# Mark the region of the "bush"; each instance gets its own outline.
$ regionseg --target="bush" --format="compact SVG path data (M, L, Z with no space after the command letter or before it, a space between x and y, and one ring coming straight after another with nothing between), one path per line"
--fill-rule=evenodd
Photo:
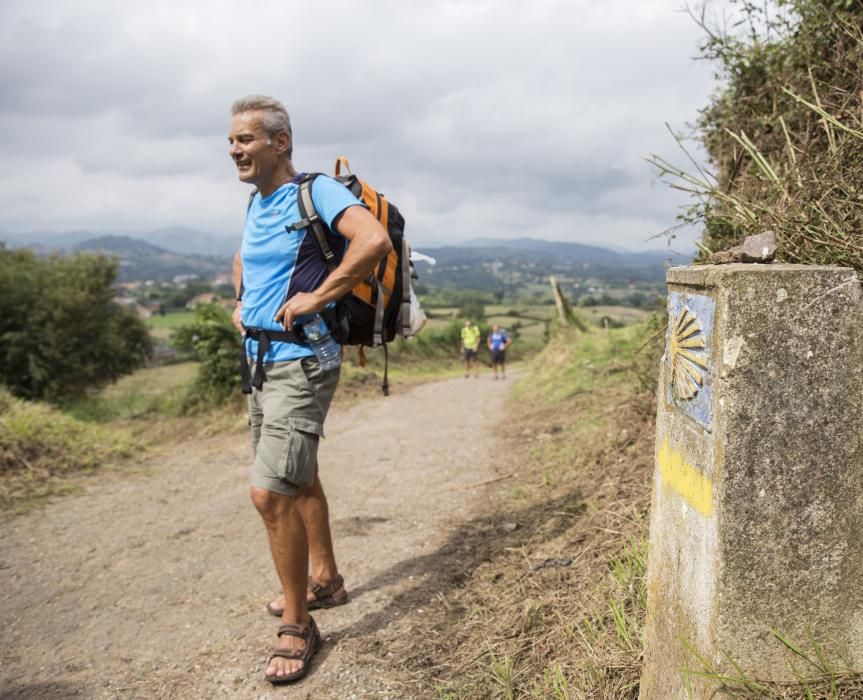
M80 397L97 389L144 364L152 347L147 327L135 313L114 303L112 286L116 277L116 262L105 257L93 255L41 258L26 250L11 251L0 245L0 380L18 397L59 402Z
M172 338L172 344L179 350L193 353L200 362L196 377L183 403L183 412L195 412L215 407L240 390L240 379L241 340L228 312L217 304L204 304L196 307L193 323L177 328Z
M482 302L474 300L470 300L462 302L457 311L457 317L461 319L470 319L475 323L477 323L485 318L485 306Z
M697 125L715 173L700 168L694 175L655 156L650 160L677 185L694 193L699 200L683 220L705 224L702 257L737 244L743 236L772 229L777 237L779 258L788 262L847 265L863 271L863 197L859 175L863 166L863 126L860 97L860 67L863 62L863 5L853 0L774 0L770 2L739 1L739 21L731 25L746 28L741 37L702 24L707 34L701 53L716 64L725 84L703 111Z

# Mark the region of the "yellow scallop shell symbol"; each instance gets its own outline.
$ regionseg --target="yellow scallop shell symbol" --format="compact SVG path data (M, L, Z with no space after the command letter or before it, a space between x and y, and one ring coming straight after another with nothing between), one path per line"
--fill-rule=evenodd
M673 324L670 340L671 385L675 398L687 400L694 398L703 386L705 374L708 368L706 360L706 344L702 330L694 314L684 307L682 311Z

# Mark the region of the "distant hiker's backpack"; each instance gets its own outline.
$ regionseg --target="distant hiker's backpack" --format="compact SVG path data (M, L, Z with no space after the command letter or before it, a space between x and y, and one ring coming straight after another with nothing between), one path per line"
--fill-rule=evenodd
M408 337L416 334L422 326L423 314L412 291L411 280L415 274L410 259L410 247L404 235L405 221L398 209L379 192L350 172L348 159L340 156L335 163L335 179L347 187L381 223L389 236L394 249L382 259L373 273L336 302L335 309L329 312L322 312L335 338L343 345L383 346L385 354L383 393L388 394L387 364L388 358L386 344L397 336ZM292 231L307 228L313 235L325 263L332 269L336 264L336 256L327 237L327 227L315 209L312 197L312 189L318 173L304 175L299 185L298 198L301 220L291 226ZM343 166L346 174L340 174Z

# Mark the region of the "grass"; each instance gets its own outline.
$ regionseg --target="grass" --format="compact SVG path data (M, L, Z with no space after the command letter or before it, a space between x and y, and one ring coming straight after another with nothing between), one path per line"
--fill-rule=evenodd
M811 631L807 629L807 639L805 645L793 643L777 629L772 631L774 642L783 646L788 653L789 668L795 680L790 682L765 681L745 672L731 655L725 655L724 669L720 670L690 643L686 645L694 661L694 666L685 668L684 673L689 697L693 699L692 684L696 678L708 681L712 691L725 697L746 699L791 700L802 698L809 700L860 700L863 696L863 673L853 669L845 662L833 662L827 659L821 645Z
M0 511L24 512L57 496L78 491L83 482L80 478L101 469L118 466L149 452L196 435L208 435L225 430L241 430L245 424L243 406L240 400L228 401L218 409L204 415L189 417L177 416L177 409L186 386L196 371L195 362L152 368L146 368L124 378L90 398L59 408L42 403L19 400L0 389Z
M412 695L445 698L637 698L641 658L640 641L645 612L644 576L653 437L653 393L643 387L643 365L655 368L659 347L648 342L657 329L643 326L581 333L567 329L556 330L551 344L535 358L515 388L508 417L500 430L500 453L508 455L501 469L517 475L506 481L491 509L456 532L447 546L453 549L451 571L444 565L434 574L440 580L438 623L418 638L402 641L397 630L385 644L409 675Z
M610 318L624 325L629 325L639 323L644 321L649 317L651 312L641 309L631 307L619 306L598 306L586 307L577 307L577 311L579 315L589 321L599 324L604 317Z
M633 382L633 377L625 371L631 368L632 357L639 345L645 342L644 326L640 325L585 334L573 332L559 334L555 342L545 350L534 365L532 381L519 387L517 397L526 399L536 392L540 403L551 404L562 401L574 395L588 393L602 387L604 391L622 383Z
M95 425L75 419L45 404L33 403L13 398L4 390L0 390L0 510L26 511L51 496L75 490L68 477L113 464L136 453L140 445L129 430Z
M521 339L527 342L544 344L548 323L551 319L555 308L551 305L501 304L485 306L485 323L490 324L497 323L507 330L517 330ZM651 314L647 311L623 306L598 306L594 307L578 307L577 312L580 317L597 325L602 325L603 319L608 318L616 325L630 325L642 322ZM440 331L447 327L456 317L458 309L452 308L436 308L431 311L432 315L428 320L427 328L434 331Z
M188 325L195 319L195 312L192 310L185 310L166 313L165 315L154 315L149 317L146 322L151 331L151 335L158 339L167 339L172 333L176 329L182 326Z
M402 626L380 632L388 657L403 673L406 694L419 697L455 698L583 698L634 700L638 697L645 621L648 514L652 481L656 370L663 343L661 318L619 329L592 329L586 333L556 327L550 344L533 360L514 390L508 418L501 427L499 452L507 457L499 468L509 476L486 511L457 530L440 550L422 597L436 596L435 626L405 614L399 624L423 634L405 634ZM689 679L712 682L711 691L728 698L808 698L828 700L863 698L863 676L841 663L828 662L814 636L799 646L775 632L776 642L787 646L795 683L770 683L743 673L730 657L719 669L693 651Z
M112 421L138 419L148 416L169 415L175 413L187 385L193 381L199 363L194 362L185 362L175 364L144 368L124 377L96 395L64 406L65 412L73 417L90 422L107 423Z

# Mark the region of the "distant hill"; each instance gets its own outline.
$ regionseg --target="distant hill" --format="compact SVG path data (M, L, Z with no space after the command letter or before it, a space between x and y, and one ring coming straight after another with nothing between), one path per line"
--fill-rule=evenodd
M527 239L507 240L484 240L471 241L471 245L420 249L424 253L436 259L437 264L433 267L423 263L417 265L422 284L429 287L469 288L487 291L503 290L512 291L531 285L546 284L549 275L555 274L563 282L581 283L625 287L632 285L660 288L664 284L666 267L688 263L690 258L658 252L626 253L584 244Z
M10 248L29 248L39 253L45 254L53 252L61 252L82 241L94 237L93 232L83 231L72 231L63 233L47 232L39 232L17 233L0 232L0 239Z
M121 282L150 280L162 282L168 282L181 275L197 275L203 279L210 279L221 273L230 272L230 258L226 256L187 255L176 253L129 236L102 236L79 242L70 248L70 252L94 252L117 258L119 262L118 278Z
M230 237L217 236L209 233L183 227L174 227L133 235L152 244L173 252L188 254L203 255L222 257L231 256L240 246L242 239L242 230L238 231L236 236Z
M167 251L187 255L198 255L222 257L232 256L241 243L241 231L234 237L218 236L202 231L181 227L173 227L153 231L139 232L114 232L110 234L96 233L90 231L10 233L0 231L0 239L12 248L29 247L41 253L68 251L83 242L113 236L129 238L144 241Z
M432 268L422 263L418 265L423 286L515 292L526 285L545 284L549 275L554 274L566 282L623 286L635 285L662 286L667 266L689 263L689 258L659 251L623 252L585 244L522 238L518 239L477 239L465 244L436 247L419 246L421 251L437 259L438 264ZM95 236L89 232L51 233L34 233L19 235L0 234L10 247L31 247L41 253L92 251L114 256L120 261L120 281L171 281L175 276L195 274L206 280L230 270L230 257L241 242L216 237L202 232L184 228L170 228L139 235L111 235Z
M665 263L676 265L688 264L692 258L669 251L645 251L639 252L617 251L608 248L571 242L542 240L538 239L521 238L519 239L475 239L465 243L464 247L504 249L535 252L550 255L558 259L573 262L633 266L640 267Z

